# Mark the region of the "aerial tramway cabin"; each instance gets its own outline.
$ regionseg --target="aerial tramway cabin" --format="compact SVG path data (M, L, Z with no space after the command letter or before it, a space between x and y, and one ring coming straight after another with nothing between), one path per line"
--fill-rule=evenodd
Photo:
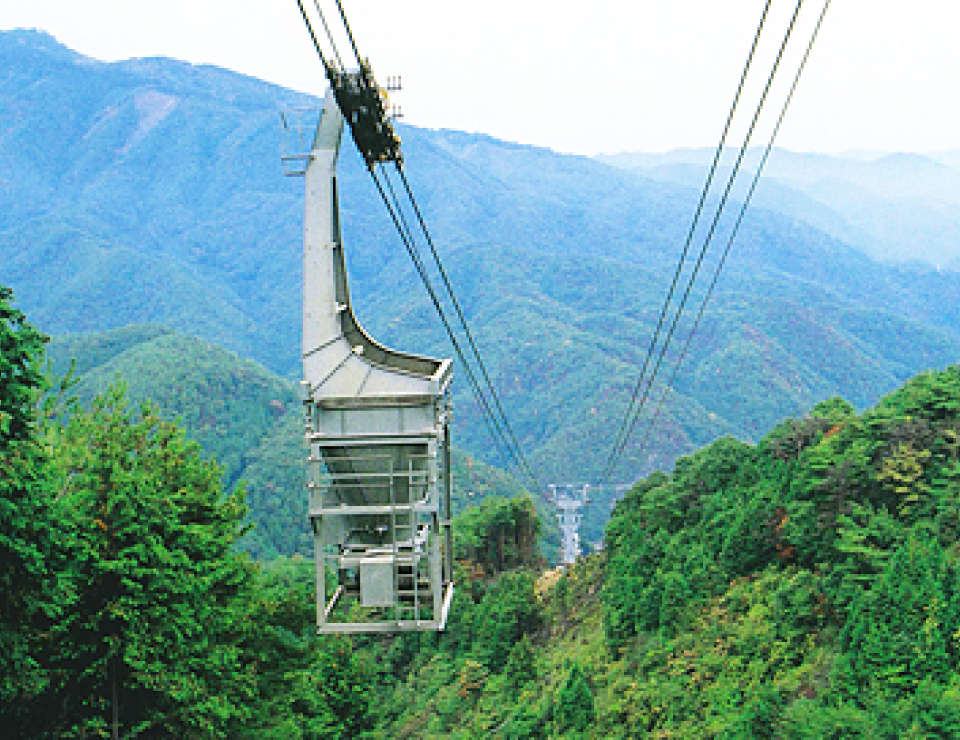
M309 456L307 488L315 551L318 633L425 631L443 630L453 594L450 530L450 406L451 362L391 350L373 340L359 324L352 309L345 264L337 185L337 161L345 126L344 109L362 100L351 86L365 70L333 83L319 112L294 111L283 115L285 147L282 156L285 173L305 178L302 357L304 374L300 386ZM394 141L388 137L372 141L389 155Z

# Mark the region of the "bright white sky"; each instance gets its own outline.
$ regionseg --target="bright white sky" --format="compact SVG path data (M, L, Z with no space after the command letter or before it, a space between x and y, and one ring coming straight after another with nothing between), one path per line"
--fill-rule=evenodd
M412 125L488 133L499 138L580 154L715 146L765 0L342 0L362 54L369 57L381 83L389 75L402 74L404 91L391 97ZM778 145L801 151L839 152L850 150L916 151L960 150L960 0L834 0ZM148 56L166 56L228 68L307 92L322 93L324 77L294 0L1 0L0 29L41 28L78 52L105 61ZM767 41L756 67L766 75L795 0L774 0ZM805 0L793 54L785 59L784 69L791 76L824 0ZM320 0L321 6L336 19L334 0ZM755 143L764 143L771 124L759 128ZM783 91L771 98L771 114L779 108ZM744 102L752 109L759 87Z

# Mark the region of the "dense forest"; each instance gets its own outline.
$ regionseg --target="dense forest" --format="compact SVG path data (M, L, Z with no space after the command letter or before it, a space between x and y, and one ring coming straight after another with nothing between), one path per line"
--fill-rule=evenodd
M457 624L434 645L421 646L405 666L390 665L394 678L379 733L393 737L499 737L946 738L960 735L960 364L920 375L862 414L838 397L822 402L801 418L786 419L755 445L724 438L679 461L671 474L656 473L636 485L617 505L606 532L606 549L561 573L509 573L472 589L467 605L461 601Z
M606 548L565 570L546 568L535 544L542 525L532 498L487 496L455 519L458 590L446 633L391 637L318 637L313 634L312 564L301 556L253 560L241 545L248 522L244 487L225 490L223 469L149 402L131 403L121 380L88 400L75 397L67 380L45 373L45 341L3 288L0 292L0 604L0 713L6 734L19 737L502 737L506 738L589 737L955 737L960 731L960 562L960 365L919 375L862 414L838 397L822 402L803 417L784 420L755 445L724 437L640 482L617 504L606 531Z

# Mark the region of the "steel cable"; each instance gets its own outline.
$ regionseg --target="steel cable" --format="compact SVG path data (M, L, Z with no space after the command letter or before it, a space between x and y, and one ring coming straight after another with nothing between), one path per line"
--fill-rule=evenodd
M640 389L643 385L649 363L655 351L658 339L675 290L681 276L684 264L697 227L735 115L769 12L772 0L767 0L765 5L737 86L733 102L730 109L693 217L692 223L687 235L676 270L662 307L658 321L644 360L640 376L634 387L615 442L601 478L605 479L611 472L616 460L623 448L629 435L628 429Z
M328 68L327 61L322 51L316 35L307 13L301 0L296 0L302 16L316 51L326 71ZM336 54L336 49L334 49L334 53Z
M410 233L395 193L385 171L381 171L387 186L385 190L374 170L370 168L371 176L411 259L453 345L454 349L464 368L471 386L477 399L495 444L504 446L500 449L502 455L504 447L507 453L504 457L513 459L514 464L536 486L537 480L521 461L522 450L511 448L504 434L461 347L454 331L448 320ZM393 203L387 195L388 189L393 196Z
M362 64L362 58L361 58L351 30L340 0L336 0L336 4L340 14L347 36L352 48L358 64Z
M338 51L330 28L327 22L324 14L319 4L319 0L314 0L314 5L316 9L326 33L327 37L330 42L334 55L341 70L346 70Z
M392 202L386 204L394 220L395 226L399 223L398 230L417 271L453 344L459 359L464 366L484 417L496 445L502 445L499 450L502 455L505 450L510 453L511 449L497 419L493 414L471 367L467 366L464 355L443 310L439 299L429 278L428 273L418 249L413 235L393 186L385 170L381 165L381 172Z
M788 109L791 103L830 4L832 0L826 0L810 39L772 133L769 139L737 218L714 273L711 282L703 299L696 318L682 349L653 416L647 426L638 448L643 451L668 397L713 293L734 241L739 231L748 208L770 155Z
M623 451L636 424L642 413L691 292L724 210L756 126L783 57L784 52L791 37L804 0L798 0L790 22L767 80L747 133L740 148L735 162L694 268L675 314L666 338L661 346L657 361L635 412L631 416L629 424L604 473L604 477L610 474Z
M398 163L396 167L400 175L408 196L443 282L483 377L486 383L491 397L503 421L505 429L518 453L529 476L537 480L525 458L523 457L522 448L512 429L481 355L460 305L441 260L403 169Z

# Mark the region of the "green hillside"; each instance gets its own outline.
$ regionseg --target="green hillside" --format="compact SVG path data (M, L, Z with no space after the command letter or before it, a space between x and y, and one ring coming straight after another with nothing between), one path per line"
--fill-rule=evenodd
M657 473L637 484L618 504L607 529L607 549L561 574L512 572L458 596L456 625L435 644L422 641L406 653L395 643L362 643L384 662L385 699L376 737L630 738L643 737L898 738L954 737L960 730L960 654L956 638L960 623L960 364L921 375L861 414L839 397L817 405L809 416L785 420L755 445L726 437L678 461L671 474Z
M117 353L78 375L74 395L86 403L119 377L126 383L131 400L150 400L159 405L165 417L177 421L223 466L228 484L243 473L245 452L257 444L282 416L291 410L295 415L299 408L290 382L279 378L250 360L243 360L231 353L195 339L164 333L128 347L116 344ZM110 343L113 334L88 336L84 342L68 341L63 349L53 344L56 353L79 358L81 365L90 365L82 350L99 342ZM122 337L130 333L129 329L117 331Z

